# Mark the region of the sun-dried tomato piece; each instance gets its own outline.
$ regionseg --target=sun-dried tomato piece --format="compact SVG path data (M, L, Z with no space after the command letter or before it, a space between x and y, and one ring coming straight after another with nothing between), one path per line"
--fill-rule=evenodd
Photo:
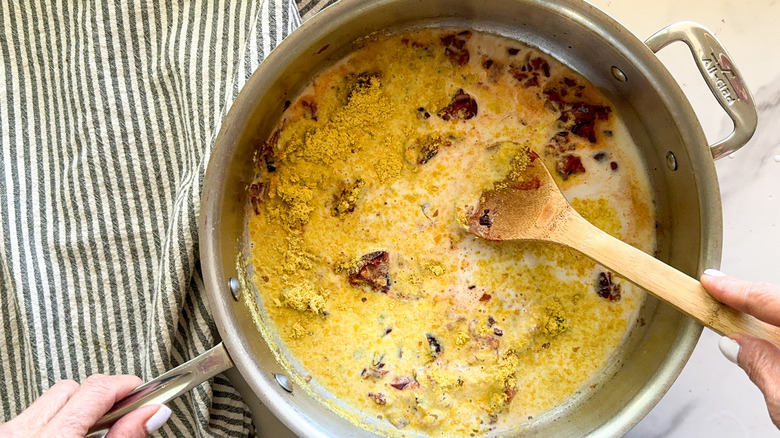
M595 105L580 102L573 105L571 110L575 117L575 121L588 120L607 120L612 109L609 106Z
M488 316L487 321L480 319L474 319L469 322L468 327L468 332L471 338L479 347L490 350L498 350L500 342L499 336L495 334L495 331L486 333L483 328L485 325L489 328L493 328L496 323L495 319L491 316Z
M361 372L361 376L365 379L379 379L388 373L388 370L384 369L385 365L386 365L383 360L385 355L374 356L371 366L364 368Z
M478 112L478 106L476 100L462 89L458 89L452 99L450 104L439 111L437 115L445 121L449 121L453 119L466 120L470 119L476 116Z
M567 93L565 89L559 89L555 87L549 87L544 90L543 93L549 101L557 104L562 102Z
M266 186L263 182L254 182L249 185L248 192L252 205L256 214L260 214L260 205L262 205Z
M418 55L423 55L427 57L432 57L438 49L437 45L432 43L426 44L416 40L411 40L407 38L403 38L401 41L403 44L416 50Z
M530 60L530 63L534 70L541 70L545 77L550 77L550 67L547 61L540 57L537 57Z
M508 51L509 55L514 56L518 54L520 50L521 49L515 48L507 48L507 53Z
M570 139L571 133L567 131L560 131L554 135L544 147L544 156L553 156L556 162L556 166L560 166L560 170L565 173L565 166L568 163L562 162L563 156L571 154L577 149L577 144Z
M523 84L526 88L533 87L538 87L539 85L538 75L534 74L533 76L526 80Z
M317 111L318 107L316 103L306 100L301 100L301 104L303 107L303 112L305 117L312 120L317 121L318 119L317 115Z
M621 297L621 289L620 285L614 282L612 278L612 273L609 271L599 273L596 284L596 291L599 297L612 301L619 301Z
M568 154L560 157L559 158L556 163L556 170L563 180L567 180L572 175L579 173L584 173L585 169L579 156Z
M370 392L369 391L368 396L373 399L376 404L381 405L385 405L387 402L386 396L382 393L376 393Z
M387 419L398 429L403 429L409 425L409 421L407 418L403 417L399 417L391 416L391 417Z
M480 302L484 302L489 301L492 297L490 294L484 293L483 294L479 299Z
M591 143L595 143L597 141L595 133L594 121L586 120L581 122L575 123L571 129L571 132L580 137L588 139Z
M560 110L559 121L567 125L569 130L574 134L588 140L592 143L596 143L596 121L608 119L612 109L606 105L597 105L581 101L573 102L565 98L572 95L577 98L581 98L584 87L571 78L564 78L553 85L545 86L543 93L547 100L545 106L554 112ZM546 71L544 65L538 62L537 63L542 71ZM604 135L609 135L604 131Z
M277 128L270 136L267 140L262 143L255 152L254 161L258 166L264 165L265 169L269 172L273 172L276 171L274 152L275 147L277 146L280 134L281 128Z
M613 160L610 164L610 169L613 171L617 171L619 166L618 167L618 163L614 161Z
M417 117L421 120L425 120L430 118L430 113L423 107L419 107L417 110Z
M521 67L517 67L514 66L510 67L509 72L513 77L519 81L522 81L526 79L530 76L526 71L525 66Z
M382 377L388 373L388 370L378 369L372 366L372 367L365 368L361 371L361 375L365 380L370 378L374 379L378 379Z
M380 364L365 368L361 372L361 376L365 379L378 379L382 377L388 373L388 370L382 369L385 364L381 362Z
M607 120L611 111L610 106L593 105L586 103L580 102L575 104L568 110L562 114L560 120L567 122L571 117L575 121L570 131L574 134L587 139L593 144L597 141L595 133L595 122L598 120Z
M408 388L412 389L419 385L415 380L409 377L405 376L396 376L389 385L398 390L403 390L408 387Z
M465 47L466 42L471 38L472 34L470 31L464 31L457 34L452 34L441 38L441 41L445 48L445 54L453 64L462 66L468 63L470 57L469 52Z
M404 45L414 47L424 47L424 45L418 41L414 41L409 39L410 38L402 38L401 41Z
M349 281L351 285L355 286L363 284L367 285L373 289L385 293L390 289L390 278L388 273L389 255L386 251L377 251L361 256L360 265L355 271L349 273Z
M506 388L504 392L506 396L507 396L506 401L507 404L511 403L513 399L516 395L517 393L516 389L512 388Z

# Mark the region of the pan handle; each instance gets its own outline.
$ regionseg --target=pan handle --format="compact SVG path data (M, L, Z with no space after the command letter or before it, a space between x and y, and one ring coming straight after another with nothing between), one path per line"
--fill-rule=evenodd
M710 89L722 107L733 121L734 129L730 135L711 146L712 157L716 160L732 153L741 148L755 133L757 122L757 110L751 94L738 70L723 46L709 30L700 24L686 21L672 24L656 33L644 42L653 52L657 52L672 42L680 41L685 43L691 51L697 66Z
M222 342L191 360L177 367L138 387L117 403L90 429L85 438L104 438L110 427L124 415L142 406L158 403L165 403L175 398L214 376L233 367L234 364Z

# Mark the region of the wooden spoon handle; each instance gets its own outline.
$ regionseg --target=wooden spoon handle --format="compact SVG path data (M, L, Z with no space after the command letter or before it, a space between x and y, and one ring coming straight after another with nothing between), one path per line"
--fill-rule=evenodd
M780 348L780 328L761 321L750 315L738 311L719 302L709 295L699 281L639 250L607 234L591 224L576 213L572 208L567 216L553 232L550 240L572 247L616 272L626 279L640 286L702 324L723 335L742 333L764 338Z

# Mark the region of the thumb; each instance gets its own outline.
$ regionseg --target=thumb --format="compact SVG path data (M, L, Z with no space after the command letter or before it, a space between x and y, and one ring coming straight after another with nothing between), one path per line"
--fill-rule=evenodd
M747 374L763 394L773 423L780 428L780 350L769 342L749 335L740 334L734 336L740 347L737 358L738 364Z
M160 428L168 419L171 414L171 410L165 405L148 405L139 408L125 415L116 422L110 429L105 438L143 438Z

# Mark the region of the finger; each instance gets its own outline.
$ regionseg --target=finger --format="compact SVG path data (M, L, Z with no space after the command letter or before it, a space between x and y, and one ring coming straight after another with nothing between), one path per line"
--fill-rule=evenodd
M755 283L742 280L734 277L713 275L705 273L700 280L705 289L717 300L738 310L752 315L761 320L770 324L780 326L780 287L766 283Z
M171 414L171 410L167 406L155 404L142 407L131 412L119 419L110 429L105 438L142 438L158 429L167 421Z
M43 437L84 436L90 427L118 401L143 382L137 377L128 375L109 376L96 374L87 378L70 398L63 408L57 413L47 425L42 434Z
M780 428L780 350L769 342L749 335L737 335L735 337L741 347L738 356L738 364L743 369L764 395L771 419L776 426Z
M63 380L56 383L46 391L32 404L15 418L10 421L20 430L28 431L32 434L43 428L62 408L72 396L79 389L79 384L72 380Z

